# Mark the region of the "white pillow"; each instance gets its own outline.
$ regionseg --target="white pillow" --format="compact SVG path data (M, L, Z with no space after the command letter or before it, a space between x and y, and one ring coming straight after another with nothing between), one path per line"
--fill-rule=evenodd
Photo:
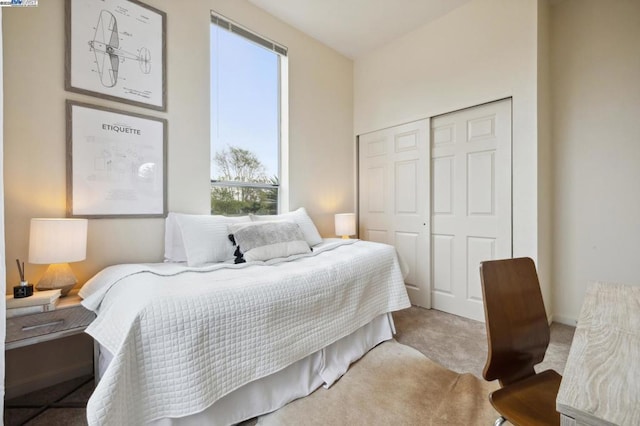
M187 258L180 228L177 222L176 216L181 214L170 212L166 218L165 227L165 252L164 256L165 262L186 262Z
M322 238L313 222L303 206L295 211L278 215L255 215L251 214L250 217L252 221L287 221L297 223L300 227L303 233L305 239L311 248L312 247L323 242Z
M258 221L260 222L234 224L228 227L230 233L233 237L238 249L235 253L235 263L242 263L246 261L264 261L277 258L285 258L293 255L310 253L311 249L306 241L299 225L290 221Z
M237 217L233 217L206 215L176 215L176 219L180 228L188 266L198 266L208 263L221 262L233 259L233 253L234 249L233 245L229 239L228 225L236 223L250 222L249 216Z

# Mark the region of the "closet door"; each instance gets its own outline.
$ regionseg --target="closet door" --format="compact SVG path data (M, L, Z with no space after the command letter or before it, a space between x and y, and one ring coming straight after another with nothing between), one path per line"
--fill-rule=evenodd
M479 271L479 262L486 260L512 257L511 142L511 99L479 106L431 118L432 196L432 222L431 231L433 308L480 321L485 321Z
M359 235L362 239L385 243L395 246L406 272L405 283L412 304L428 308L431 308L431 290L429 281L431 256L430 251L429 232L430 196L429 191L430 165L428 149L429 143L429 120L426 119L359 136Z

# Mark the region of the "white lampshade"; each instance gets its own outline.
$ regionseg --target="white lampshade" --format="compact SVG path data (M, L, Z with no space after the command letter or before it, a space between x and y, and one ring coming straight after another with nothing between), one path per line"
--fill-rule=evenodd
M61 289L61 296L66 296L78 281L67 263L81 261L86 258L86 250L88 219L48 219L36 218L31 220L29 246L29 263L36 264L50 264L44 274L38 282L36 288L41 291L46 290Z
M354 213L343 213L339 214L335 214L335 234L344 238L348 238L348 236L356 234L356 222Z
M36 264L56 264L83 261L86 257L87 233L88 219L51 219L35 218L31 220L29 246L29 263Z

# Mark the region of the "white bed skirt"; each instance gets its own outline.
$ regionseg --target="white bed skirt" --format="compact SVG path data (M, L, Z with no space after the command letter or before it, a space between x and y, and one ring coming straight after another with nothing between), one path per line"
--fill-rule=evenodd
M322 385L329 387L345 373L351 364L381 342L391 339L395 333L392 315L388 313L379 316L366 325L345 337L276 373L244 385L220 399L202 412L179 418L165 418L149 423L155 426L198 426L204 424L215 426L230 425L271 412L294 400L308 395ZM104 347L100 346L99 363L99 375L101 378L113 357Z

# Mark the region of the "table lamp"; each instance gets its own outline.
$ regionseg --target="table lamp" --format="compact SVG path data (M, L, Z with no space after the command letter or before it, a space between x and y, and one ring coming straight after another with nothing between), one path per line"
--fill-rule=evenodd
M356 222L354 213L342 213L340 214L335 214L335 232L337 236L342 236L343 239L348 239L350 235L356 235Z
M86 248L88 219L55 219L35 218L31 220L29 246L29 263L36 264L49 264L48 268L37 284L35 289L44 290L60 289L62 297L66 295L78 282L68 263L81 261L86 258Z

